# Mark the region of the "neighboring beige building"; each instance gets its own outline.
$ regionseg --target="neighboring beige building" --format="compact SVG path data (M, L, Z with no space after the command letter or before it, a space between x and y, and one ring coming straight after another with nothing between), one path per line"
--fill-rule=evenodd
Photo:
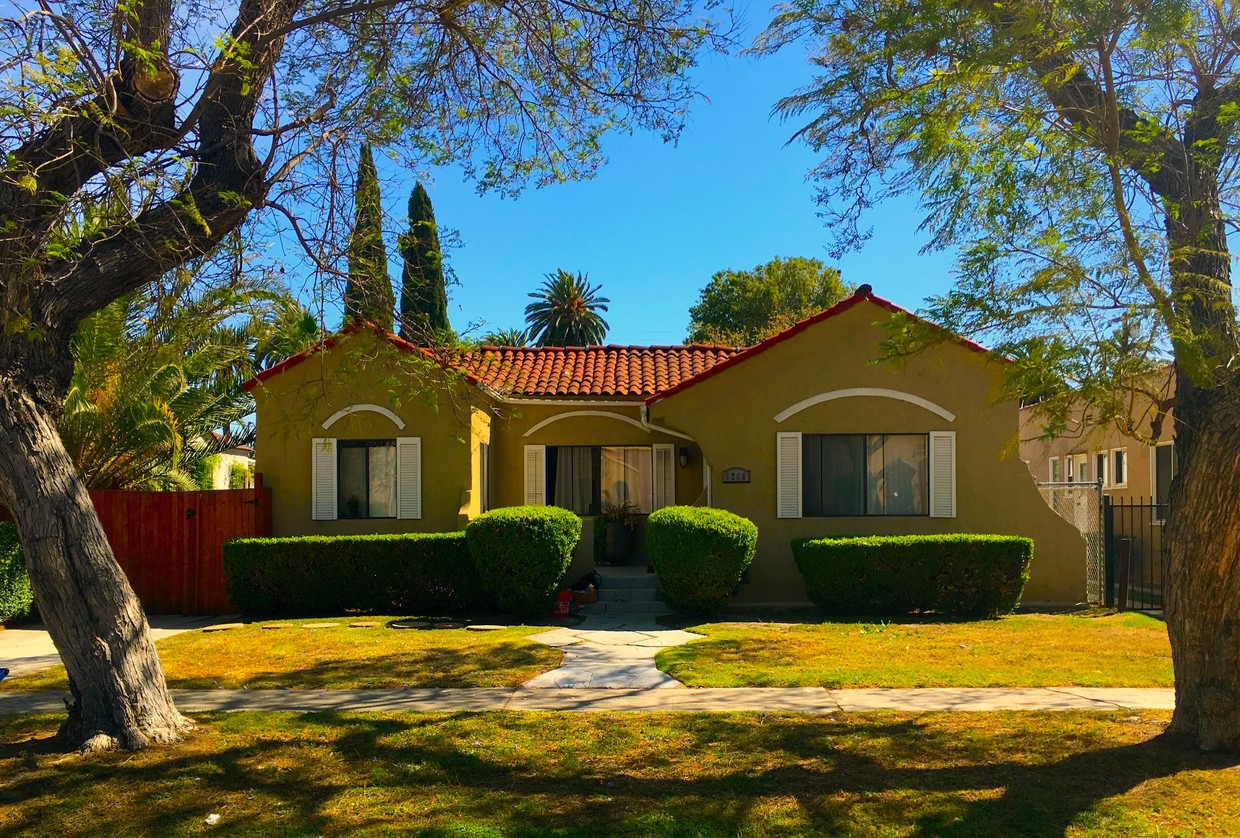
M1155 400L1145 396L1135 396L1131 406L1131 427L1136 433L1129 433L1113 422L1100 426L1093 423L1088 410L1077 409L1065 433L1053 439L1040 439L1043 431L1035 405L1021 408L1020 454L1037 482L1103 482L1103 494L1111 497L1165 504L1176 468L1173 411L1160 414ZM1164 403L1174 397L1174 378L1169 365L1152 387Z
M1028 535L1035 540L1035 556L1025 600L1029 603L1074 603L1085 599L1084 542L1077 530L1049 509L1016 456L1002 456L1019 424L1017 403L993 402L1003 361L970 341L947 341L903 362L875 364L885 321L904 311L863 288L839 304L747 350L709 346L657 347L493 348L443 357L372 329L351 329L268 371L247 385L256 396L258 469L272 492L276 535L457 530L486 508L524 503L561 505L582 514L588 523L571 574L590 569L592 525L611 503L629 502L642 514L669 504L714 505L748 517L759 526L758 552L738 602L801 605L808 597L791 555L790 540L805 536L966 532Z

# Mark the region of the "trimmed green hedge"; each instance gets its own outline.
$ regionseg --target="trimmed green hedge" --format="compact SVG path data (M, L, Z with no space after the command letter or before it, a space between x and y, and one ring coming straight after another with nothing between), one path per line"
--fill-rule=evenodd
M664 599L674 609L696 615L711 614L726 605L738 586L755 553L758 529L750 520L721 509L681 506L658 509L648 517L646 532L647 545Z
M20 622L31 615L33 598L22 553L15 526L10 523L0 523L0 622Z
M424 611L451 611L484 606L488 601L470 556L463 533L370 535L237 539L224 544L223 563L228 596L233 605L247 614L293 614L337 613L354 610L383 613L406 614Z
M581 535L583 521L571 511L552 506L518 506L493 510L482 514L467 525L466 534L470 552L486 589L494 595L502 611L528 617L543 617L547 615L560 583L571 562L573 551Z
M1013 611L1018 605L1029 574L1034 542L1029 538L993 535L952 534L942 535L805 539L792 542L795 559L809 590L811 600L828 612L842 614L904 614L916 611L931 611L945 614L992 617Z

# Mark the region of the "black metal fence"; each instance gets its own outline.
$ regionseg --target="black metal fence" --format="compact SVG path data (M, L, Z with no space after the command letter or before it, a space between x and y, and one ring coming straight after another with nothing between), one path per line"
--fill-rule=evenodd
M1105 605L1123 610L1162 611L1164 602L1165 554L1163 532L1169 506L1138 499L1132 500L1105 498L1103 508L1105 559Z

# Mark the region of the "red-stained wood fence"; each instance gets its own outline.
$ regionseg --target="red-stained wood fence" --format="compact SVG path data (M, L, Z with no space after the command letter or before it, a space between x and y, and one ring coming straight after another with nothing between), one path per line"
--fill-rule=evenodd
M271 534L271 490L262 486L261 474L256 476L254 489L177 492L149 492L122 490L92 490L90 494L113 552L148 614L213 615L233 612L226 595L222 562L222 543L233 538L266 536ZM0 521L6 517L0 507Z

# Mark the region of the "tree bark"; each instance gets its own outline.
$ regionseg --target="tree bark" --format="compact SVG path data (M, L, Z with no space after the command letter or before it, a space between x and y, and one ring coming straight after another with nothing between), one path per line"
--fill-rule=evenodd
M1240 750L1240 390L1228 385L1210 390L1196 388L1181 375L1177 378L1176 437L1178 472L1172 488L1166 532L1170 574L1165 615L1173 652L1176 704L1170 731L1193 739L1203 749Z
M54 418L14 375L0 371L0 496L15 515L36 604L68 672L73 700L59 732L60 743L72 748L97 749L117 746L128 749L178 741L192 725L174 707L141 605L114 557L87 492L59 438Z

